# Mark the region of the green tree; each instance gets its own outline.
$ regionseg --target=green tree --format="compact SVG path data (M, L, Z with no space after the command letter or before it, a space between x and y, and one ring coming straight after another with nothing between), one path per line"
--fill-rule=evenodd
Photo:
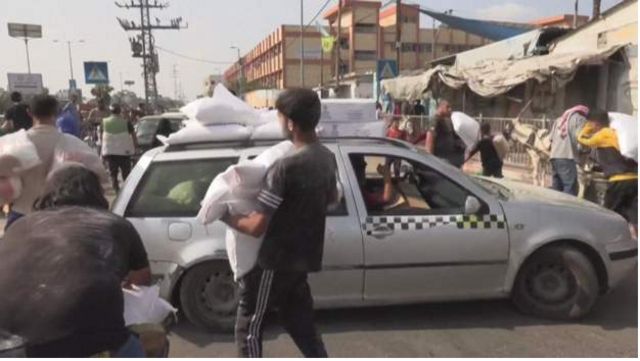
M111 100L111 96L110 94L114 89L114 88L108 85L107 85L100 84L95 86L95 87L91 89L91 93L95 98L97 102L105 102L109 104Z

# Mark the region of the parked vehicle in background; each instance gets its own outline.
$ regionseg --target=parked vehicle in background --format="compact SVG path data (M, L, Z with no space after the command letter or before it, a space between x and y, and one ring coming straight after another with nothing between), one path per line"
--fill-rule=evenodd
M319 308L347 307L460 300L511 298L519 309L527 313L549 318L570 319L581 317L590 311L599 295L615 287L637 264L637 240L632 239L626 221L619 215L595 204L553 191L520 183L470 176L406 142L385 139L342 138L322 141L335 154L343 196L340 207L331 210L327 217L323 270L309 276L315 304ZM160 284L162 296L178 305L191 322L213 330L231 330L235 319L237 293L225 248L226 227L221 221L205 226L194 219L211 180L230 165L255 157L275 142L263 141L238 142L180 144L151 150L142 156L113 205L114 212L127 218L141 235L150 260L153 275ZM387 164L400 169L391 173L397 199L381 207L372 208L369 201L371 193L379 192L386 180L378 170Z
M135 129L139 147L141 152L143 153L154 147L154 141L158 127L162 119L166 119L170 122L171 128L171 133L176 132L183 127L183 122L187 119L185 115L181 113L165 113L158 115L146 116L140 119L136 125Z

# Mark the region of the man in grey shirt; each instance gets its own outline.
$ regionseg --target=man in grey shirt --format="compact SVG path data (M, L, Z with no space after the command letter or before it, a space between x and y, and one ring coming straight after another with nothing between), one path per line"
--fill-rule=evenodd
M550 135L551 143L551 151L550 156L552 168L552 175L553 179L552 188L558 191L577 196L578 194L578 184L577 161L579 154L577 139L577 135L586 121L586 115L589 110L586 106L578 105L566 111L560 118L554 122Z

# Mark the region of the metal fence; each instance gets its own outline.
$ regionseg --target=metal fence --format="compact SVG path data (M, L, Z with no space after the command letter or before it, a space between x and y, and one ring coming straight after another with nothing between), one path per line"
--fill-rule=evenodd
M531 159L526 150L525 146L517 142L512 142L510 150L503 162L507 165L516 166L529 168L532 167ZM501 132L505 129L509 123L513 122L513 118L485 117L481 115L474 118L481 122L488 122L491 126L493 133ZM529 124L534 126L539 129L548 129L550 125L548 120L545 118L521 118L520 121L524 124Z
M531 168L532 166L530 157L526 150L525 146L516 142L512 142L509 153L504 160L505 165L527 168ZM485 117L481 114L473 118L480 122L487 122L491 125L493 134L500 133L507 128L509 124L513 122L513 118ZM520 121L525 124L529 124L541 129L549 129L550 125L550 121L545 118L521 118ZM428 116L391 116L392 119L397 119L403 122L407 122L408 120L412 120L422 125L423 130L428 126L429 118Z

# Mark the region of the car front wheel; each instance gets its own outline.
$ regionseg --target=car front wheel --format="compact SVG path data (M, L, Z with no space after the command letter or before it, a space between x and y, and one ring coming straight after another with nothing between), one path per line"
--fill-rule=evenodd
M233 279L233 274L228 265L218 262L208 262L193 267L185 274L180 287L180 303L185 316L194 324L205 328L211 331L231 332L234 327L238 296L238 291Z
M548 318L565 320L578 318L588 313L594 305L599 293L598 279L593 264L581 251L569 246L560 245L546 247L534 253L524 264L518 274L512 293L512 298L518 309L525 313Z

